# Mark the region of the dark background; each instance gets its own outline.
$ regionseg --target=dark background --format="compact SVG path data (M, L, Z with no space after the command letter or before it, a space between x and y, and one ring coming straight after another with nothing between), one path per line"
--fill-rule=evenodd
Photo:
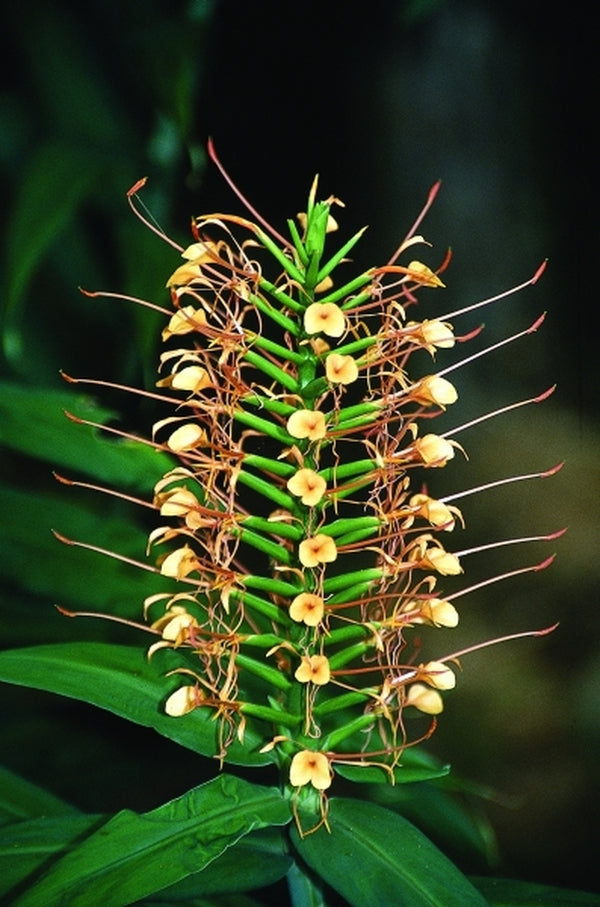
M336 194L348 205L339 219L344 237L365 224L370 227L355 256L357 268L386 260L420 209L434 180L443 179L441 193L421 232L434 244L428 260L435 266L453 246L444 296L424 297L423 317L451 311L526 280L547 257L548 272L536 287L460 322L461 332L485 320L485 344L527 327L543 310L548 312L543 330L454 374L461 398L458 422L558 384L548 403L493 420L460 436L470 455L469 463L454 462L436 481L437 494L567 461L558 477L471 499L464 508L468 524L461 546L569 527L550 570L481 591L463 601L456 645L561 621L553 637L519 642L470 655L431 746L460 773L495 791L488 809L498 834L504 874L597 891L600 730L598 579L598 383L595 364L597 227L589 199L594 196L596 39L579 9L539 3L372 0L369 4L253 2L133 2L96 4L25 2L5 4L0 17L3 75L0 114L0 159L3 205L3 320L2 377L21 384L60 387L59 370L138 383L152 381L156 350L155 323L128 311L81 300L77 285L118 290L161 301L165 276L174 268L172 251L144 232L128 212L123 193L141 176L150 176L144 199L167 232L185 244L190 215L240 207L204 153L211 134L223 163L260 212L278 227L302 208L313 176L318 171L322 195ZM103 715L32 693L6 693L0 759L88 809L149 808L194 783L195 764ZM15 613L15 578L9 574L0 630L10 645L44 641L44 616L54 601L40 596ZM536 543L513 560L473 557L469 579L543 559L549 547ZM181 764L181 774L157 785L152 765L166 755ZM30 482L29 466L4 456L7 481ZM144 424L144 408L128 414Z

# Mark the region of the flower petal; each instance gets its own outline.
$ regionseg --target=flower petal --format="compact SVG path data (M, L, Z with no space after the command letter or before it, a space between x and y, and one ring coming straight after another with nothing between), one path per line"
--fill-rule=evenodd
M414 683L408 688L405 705L414 707L426 714L433 715L440 714L443 710L444 706L442 697L437 691L422 683Z
M323 753L304 750L295 754L290 765L290 782L293 786L300 787L310 783L316 790L326 790L331 784L331 772L328 759Z
M295 673L295 679L302 683L306 683L311 682L317 685L324 685L328 683L330 679L330 673L329 662L326 656L314 655L310 656L306 655L302 659L301 663Z
M331 353L327 357L325 362L326 374L327 379L332 383L340 383L344 385L350 384L357 380L359 373L358 367L352 356Z
M290 493L300 498L303 504L307 506L314 506L319 503L325 493L327 486L325 480L317 473L313 469L301 468L287 481L287 487Z
M299 439L308 439L312 441L319 440L325 437L326 431L325 415L322 412L310 410L303 409L295 411L288 419L287 424L287 430L292 437Z
M301 593L295 597L291 603L289 612L291 619L297 622L303 622L308 626L318 626L323 617L324 611L324 601L322 597L311 593Z
M341 337L344 333L346 329L346 317L341 309L334 303L323 303L315 302L308 306L304 314L304 327L307 334L323 333L327 336L337 338Z
M337 558L337 549L333 538L324 534L317 534L316 536L303 540L299 545L299 559L303 566L308 567L315 567L322 563L333 563Z

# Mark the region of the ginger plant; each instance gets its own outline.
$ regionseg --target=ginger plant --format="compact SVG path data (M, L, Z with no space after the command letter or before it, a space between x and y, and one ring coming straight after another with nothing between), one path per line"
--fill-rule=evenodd
M209 145L210 156L248 210L249 217L217 213L192 220L192 242L185 249L166 237L145 215L138 182L127 195L133 211L184 258L167 280L171 306L129 299L159 311L164 318L158 380L153 391L109 385L145 395L164 411L147 439L135 439L171 457L167 471L157 478L152 501L137 501L157 516L142 566L173 585L141 602L139 623L108 613L152 636L146 654L157 716L150 723L224 766L273 765L277 771L277 819L265 817L263 826L292 824L287 846L348 898L341 857L331 878L321 864L322 835L329 835L335 852L336 828L361 822L362 805L335 798L336 782L395 783L443 775L446 769L426 759L418 745L432 735L463 654L500 641L550 632L551 627L475 643L460 651L447 642L460 619L456 602L469 592L548 565L553 558L445 594L444 578L461 576L471 551L452 544L464 521L456 502L490 485L435 499L427 493L426 476L466 453L456 436L497 412L437 434L430 422L456 402L459 394L447 376L474 357L437 368L437 355L477 336L479 328L456 334L456 320L537 282L545 265L523 284L485 301L420 322L412 315L419 292L442 293L449 255L436 268L421 261L430 254L419 228L440 187L436 183L410 231L385 263L351 276L351 255L363 232L359 231L330 254L326 249L342 204L335 196L320 202L315 178L305 211L287 222L287 237L265 222L236 188ZM463 879L456 903L485 903L473 887ZM433 652L422 651L422 627L441 631ZM486 547L557 538L554 534L484 543ZM491 486L554 474L558 466L539 473L502 478ZM525 329L477 356L536 331L544 316ZM545 400L551 390L503 408L501 412ZM98 551L93 542L57 535L62 542ZM440 878L454 878L455 869L439 854ZM190 873L179 868L163 884L176 883ZM107 382L63 376L70 382L98 386ZM261 826L249 820L243 835ZM86 484L57 476L68 485ZM127 437L119 428L102 430Z

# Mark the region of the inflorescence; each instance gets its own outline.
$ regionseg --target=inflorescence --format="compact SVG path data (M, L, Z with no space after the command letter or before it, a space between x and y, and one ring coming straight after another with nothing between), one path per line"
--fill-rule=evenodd
M166 647L180 654L179 687L166 699L165 710L174 720L196 709L211 710L217 719L216 756L224 762L233 739L243 742L248 721L261 730L265 750L275 752L292 791L316 790L324 803L337 764L378 766L392 776L407 747L428 737L443 706L443 693L454 688L460 651L433 658L423 657L414 627L454 628L460 620L455 601L475 587L444 595L443 578L462 574L466 552L445 547L464 519L455 501L482 488L443 498L431 498L422 483L423 470L439 470L464 450L455 438L466 425L436 435L430 421L457 401L457 390L446 376L469 359L415 377L408 367L415 352L435 363L437 350L448 350L480 332L457 336L451 320L536 282L544 266L522 285L476 305L433 319L417 321L408 316L422 288L440 289L447 258L436 271L413 257L414 247L428 245L417 231L439 188L435 184L416 223L387 263L346 280L349 256L364 231L353 236L328 258L325 254L326 237L338 227L331 212L343 204L333 196L319 203L315 178L305 212L288 221L289 239L280 235L245 202L253 219L218 213L192 221L193 243L181 251L183 262L168 279L172 309L145 303L165 314L157 391L148 395L171 408L155 425L149 443L173 456L173 467L156 482L152 506L162 520L149 536L148 551L157 572L173 581L173 592L153 595L144 604L145 625L154 637L148 656ZM411 736L405 718L412 713L428 716L425 729ZM147 225L138 196L143 180L128 193L131 206ZM544 562L491 578L477 587L548 565ZM493 485L554 474L555 469L501 480ZM541 401L550 391L501 410ZM541 319L504 343L536 330ZM212 160L223 170L211 146Z

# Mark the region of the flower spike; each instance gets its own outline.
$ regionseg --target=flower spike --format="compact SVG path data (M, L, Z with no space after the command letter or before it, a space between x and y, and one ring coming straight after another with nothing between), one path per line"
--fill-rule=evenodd
M445 358L480 334L482 325L453 322L538 283L545 263L529 279L508 290L435 318L407 320L406 309L423 292L447 293L449 252L437 267L426 263L428 243L418 232L441 187L436 181L409 232L384 264L340 279L362 229L325 254L337 225L331 208L344 206L333 195L320 202L316 177L304 212L288 221L289 239L264 220L226 172L210 139L207 153L249 216L213 214L193 219L191 241L185 249L165 236L138 199L145 179L131 187L126 198L139 219L181 254L165 281L170 303L163 305L116 294L82 291L86 297L116 298L149 308L163 317L157 389L150 392L99 380L62 375L67 382L143 395L159 410L152 430L144 438L67 413L68 418L120 440L148 444L171 464L156 480L148 502L56 474L61 484L112 494L155 511L158 524L149 531L146 562L55 533L58 540L146 571L161 582L141 606L142 628L154 636L146 654L157 664L168 648L169 676L180 684L164 698L164 711L173 722L196 710L213 717L217 728L214 756L223 764L233 743L243 752L252 739L279 764L300 830L312 809L312 830L327 822L327 795L343 765L380 769L394 781L406 748L426 741L457 682L457 659L488 645L550 633L556 627L511 634L436 657L424 652L419 625L448 633L460 622L456 601L505 580L547 568L554 557L471 584L461 579L470 555L503 547L558 539L564 530L460 547L452 543L466 519L452 502L501 485L554 475L561 467L483 482L460 492L434 497L427 490L426 471L450 468L457 452L467 455L455 436L496 416L548 398L554 389L501 407L439 433L430 421L460 402L460 390L446 376L540 329L544 313L525 329L458 361ZM461 584L447 595L444 582ZM415 712L425 723L406 721Z

